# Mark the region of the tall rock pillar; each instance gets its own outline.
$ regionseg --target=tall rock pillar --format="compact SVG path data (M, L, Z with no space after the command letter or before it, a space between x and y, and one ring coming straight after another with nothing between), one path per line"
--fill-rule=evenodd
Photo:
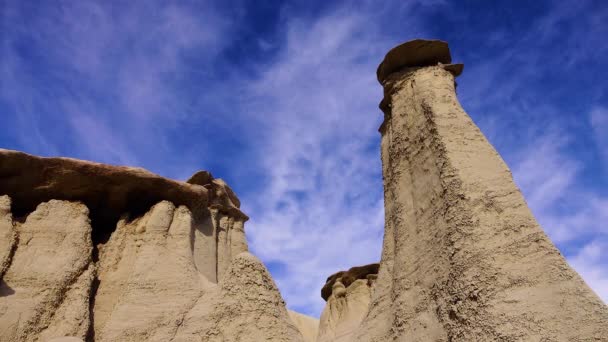
M439 41L414 40L396 47L389 52L378 69L378 79L385 89L381 105L385 118L380 130L384 181L386 225L381 266L369 311L358 332L359 341L482 341L497 340L554 341L599 340L608 336L608 308L569 265L535 220L505 163L459 104L455 91L455 78L462 70L462 64L452 64L447 43Z

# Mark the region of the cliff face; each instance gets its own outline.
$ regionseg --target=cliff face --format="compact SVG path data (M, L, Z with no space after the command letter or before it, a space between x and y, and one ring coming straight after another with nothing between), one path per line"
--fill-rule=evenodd
M0 341L45 341L58 337L73 336L83 340L110 341L255 341L263 340L302 341L301 335L291 321L279 292L262 263L248 252L244 231L247 216L240 211L238 199L225 183L205 172L196 173L187 183L168 180L141 169L111 166L63 158L40 158L13 151L0 150L0 288Z

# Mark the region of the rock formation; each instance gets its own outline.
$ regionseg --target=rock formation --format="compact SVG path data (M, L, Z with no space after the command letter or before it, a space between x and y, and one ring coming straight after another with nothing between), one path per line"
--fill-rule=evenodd
M385 234L378 278L373 288L369 311L354 336L358 341L598 341L608 338L608 308L569 265L535 220L505 163L459 104L455 91L455 78L462 70L462 65L452 64L447 44L440 41L415 40L396 47L389 52L378 69L378 79L384 88L384 98L380 105L384 113L384 121L380 128L385 198Z
M302 341L302 336L292 321L277 288L263 264L248 252L244 229L247 216L240 211L238 198L225 183L206 172L198 172L187 182L171 181L141 169L105 165L65 158L41 158L14 151L0 150L0 328L0 341L47 341L52 339L102 341Z
M363 319L367 313L371 298L371 290L377 277L379 264L371 264L366 266L354 267L346 271L339 272L329 277L321 292L323 297L327 302L320 319L319 326L318 342L329 342L333 341L340 342L347 342L353 340L353 336Z
M172 181L138 168L112 166L65 158L41 158L14 151L0 150L0 341L295 341L318 342L341 341L601 341L608 337L608 309L574 271L536 223L506 165L461 107L455 94L455 78L463 71L463 64L453 64L446 42L417 40L392 48L378 68L377 76L385 91L380 105L385 117L380 129L385 201L385 230L381 263L357 267L331 275L320 293L327 303L319 321L286 309L277 287L262 263L248 251L244 228L247 217L240 209L240 201L226 183L202 170L185 182Z
M35 211L28 215L24 222L12 219L9 210L3 210L1 221L8 222L14 238L11 245L2 254L9 253L9 261L0 283L0 341L10 341L45 340L60 336L85 336L89 326L89 297L93 278L94 266L91 262L92 247L91 230L88 220L88 210L83 204L56 200L39 204ZM11 208L9 196L2 196L1 202L6 204L5 209Z

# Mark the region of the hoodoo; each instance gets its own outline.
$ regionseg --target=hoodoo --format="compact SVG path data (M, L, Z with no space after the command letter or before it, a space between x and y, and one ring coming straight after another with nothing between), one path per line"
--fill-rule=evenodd
M385 119L380 128L385 207L385 231L381 264L368 312L356 334L358 341L542 341L577 341L604 340L608 335L608 308L568 264L537 223L515 183L508 167L460 105L455 92L455 79L462 71L462 64L452 64L447 43L434 40L413 40L390 50L378 69L377 76L385 91L380 105Z

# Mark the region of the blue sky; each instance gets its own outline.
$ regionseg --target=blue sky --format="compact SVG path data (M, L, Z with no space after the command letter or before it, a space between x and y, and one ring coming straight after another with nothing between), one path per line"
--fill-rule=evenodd
M608 302L608 209L608 58L608 5L603 1L350 1L338 2L316 1L46 1L0 0L0 147L46 156L66 156L116 164L140 166L167 177L182 179L203 168L226 180L236 191L251 219L246 226L250 248L267 264L290 308L318 316L324 303L319 293L326 277L339 270L379 260L383 228L383 209L378 127L382 117L377 107L382 91L375 78L376 67L390 47L416 37L448 40L454 60L465 64L465 71L458 81L458 93L463 106L507 162L535 215L567 259L603 299Z

